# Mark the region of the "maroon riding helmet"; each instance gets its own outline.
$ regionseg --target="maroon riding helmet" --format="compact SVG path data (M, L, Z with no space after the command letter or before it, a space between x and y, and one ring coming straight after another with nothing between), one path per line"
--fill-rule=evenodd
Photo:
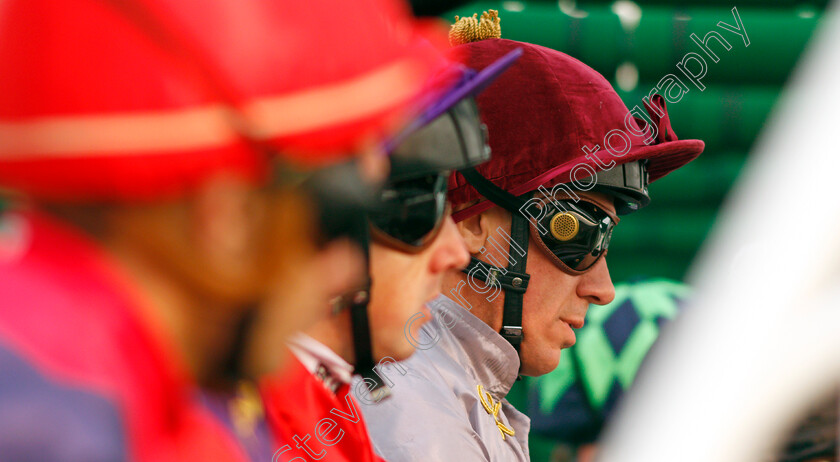
M606 252L616 217L598 205L578 196L579 191L595 191L608 194L613 200L618 215L626 214L649 204L648 184L693 160L704 150L704 143L699 140L679 140L671 127L663 96L651 94L630 111L605 78L585 64L561 52L532 44L496 38L458 45L470 67L481 68L513 49L521 48L524 54L508 71L476 98L486 126L493 158L485 164L453 174L449 184L449 199L457 211L453 216L457 222L497 205L511 211L510 261L505 268L473 258L465 271L470 277L501 287L505 293L502 335L518 350L522 339L522 297L527 289L529 276L525 269L529 237L533 239L560 269L569 274L578 275L590 269Z

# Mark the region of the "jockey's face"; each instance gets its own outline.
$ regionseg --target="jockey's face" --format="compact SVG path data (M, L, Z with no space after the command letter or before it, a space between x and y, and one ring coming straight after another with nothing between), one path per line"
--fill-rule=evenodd
M520 349L521 374L537 376L550 372L557 367L561 349L570 347L576 342L573 329L582 326L586 312L590 304L603 305L613 300L615 294L605 259L601 259L586 272L580 275L570 275L560 270L531 238L528 249L526 271L531 276L523 300L523 342ZM489 241L491 237L498 243L508 242L497 229L501 228L510 236L511 214L500 207L493 207L485 212L460 222L457 226L473 256L481 260L508 264L508 255L498 251L498 246L491 245ZM498 332L502 327L504 298L503 292L488 302L489 292L480 293L465 286L458 293L472 306L471 312ZM604 209L614 213L612 202L607 196L596 193L578 193L582 199L595 201ZM450 273L447 277L446 290L455 288L459 282L466 280L466 275L459 273Z
M371 301L369 307L369 313L372 332L374 358L389 356L396 360L405 359L413 353L414 348L408 340L404 331L410 318L419 312L425 312L426 316L416 322L410 323L412 329L418 328L431 318L424 305L440 293L443 276L447 271L460 269L469 262L469 255L462 239L451 217L446 217L440 232L428 246L418 253L406 253L375 243L371 245L371 270L373 281Z

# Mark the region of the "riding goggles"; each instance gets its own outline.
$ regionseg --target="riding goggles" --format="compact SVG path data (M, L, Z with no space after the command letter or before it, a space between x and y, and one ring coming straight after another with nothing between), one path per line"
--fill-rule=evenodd
M490 155L486 134L486 128L479 118L477 106L471 97L460 101L432 121L411 133L400 136L401 142L391 149L391 173L388 181L381 191L379 205L369 216L374 240L405 252L416 252L425 248L433 241L449 213L446 200L448 179L451 170L469 167L488 160Z
M403 251L413 253L424 249L435 239L444 221L450 212L447 206L447 183L449 171L429 174L419 178L389 183L383 190L381 196L381 205L377 211L370 214L371 236L375 241Z
M532 235L537 237L536 242L558 267L565 272L576 275L586 271L596 264L601 257L607 253L614 226L619 222L617 217L594 203L584 200L554 200L545 206L553 208L548 213L544 213L539 221L531 222Z
M462 66L452 66L446 76L458 75L456 84L443 93L429 96L433 101L398 134L384 143L384 151L390 153L391 171L388 183L382 191L381 210L370 214L374 239L401 250L412 252L420 251L433 241L449 212L446 206L447 179L450 171L470 168L489 160L490 156L486 127L481 121L474 97L517 60L522 54L522 49L514 49L479 72Z

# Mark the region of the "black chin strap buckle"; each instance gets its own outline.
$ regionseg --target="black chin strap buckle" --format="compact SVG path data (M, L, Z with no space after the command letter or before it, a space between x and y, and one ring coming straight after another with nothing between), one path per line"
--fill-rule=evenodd
M522 331L522 326L503 326L500 332L500 334L518 350L523 338Z
M373 401L377 403L391 396L392 392L390 387L386 385L376 372L374 367L369 369L358 371Z

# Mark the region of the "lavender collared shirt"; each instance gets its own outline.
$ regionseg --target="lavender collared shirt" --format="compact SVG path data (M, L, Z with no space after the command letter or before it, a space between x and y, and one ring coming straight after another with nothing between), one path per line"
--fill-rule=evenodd
M390 386L392 395L374 404L370 396L359 401L377 452L390 462L413 461L529 461L527 438L531 420L504 399L517 377L520 363L516 350L499 334L467 310L442 294L428 305L435 317L421 328L415 343L426 349L418 349L412 357L399 363L384 364L378 372ZM496 418L484 405L494 408L493 403L501 403ZM479 384L490 395L482 401L478 391ZM502 435L499 424L514 432L515 436Z

